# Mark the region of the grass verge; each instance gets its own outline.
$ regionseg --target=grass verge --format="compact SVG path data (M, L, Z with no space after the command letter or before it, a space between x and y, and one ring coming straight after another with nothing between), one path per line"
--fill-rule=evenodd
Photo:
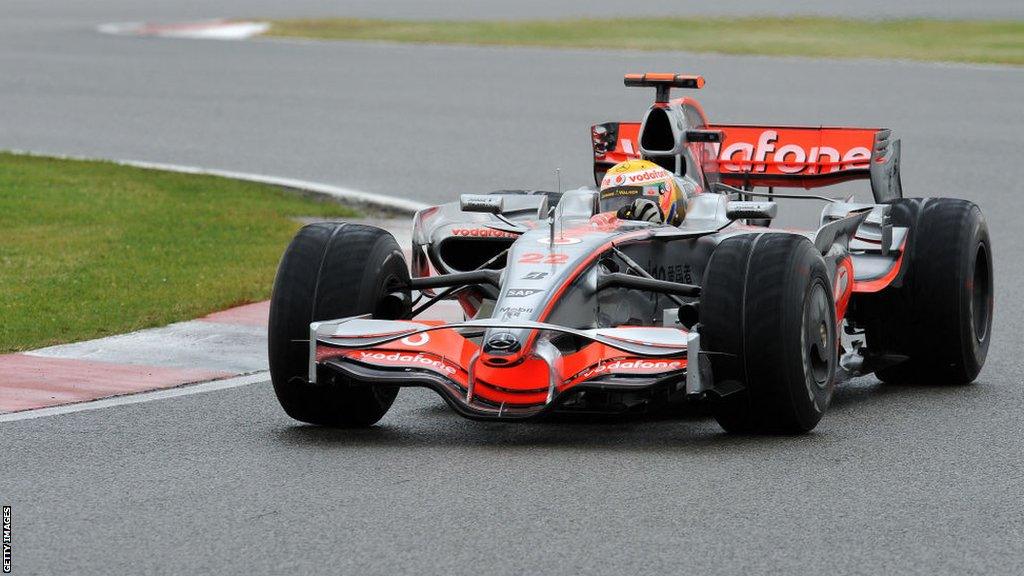
M198 317L210 312L268 298L281 252L299 226L295 216L352 217L353 210L335 203L305 198L275 187L210 176L188 175L127 167L105 162L64 160L0 153L0 352L19 351L57 343L93 338Z
M375 40L395 42L652 50L681 50L693 52L780 56L897 58L914 60L1024 65L1024 21L968 21L913 19L901 20L863 20L811 17L783 18L758 17L754 18L687 18L583 19L552 21L404 21L341 18L275 20L268 34L273 36L344 40Z

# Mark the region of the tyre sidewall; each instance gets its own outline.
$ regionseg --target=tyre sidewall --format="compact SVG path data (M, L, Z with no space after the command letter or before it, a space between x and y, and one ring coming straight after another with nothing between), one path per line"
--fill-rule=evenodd
M367 426L380 419L397 396L397 387L373 386L353 386L346 382L319 381L315 384L309 382L309 326L311 322L368 314L378 317L395 318L408 311L406 299L404 309L390 308L382 311L378 305L384 295L394 291L408 290L409 273L404 257L392 235L374 227L340 223L317 223L302 228L287 249L279 267L272 298L268 337L271 377L276 394L282 406L289 415L304 422L340 426Z
M702 338L710 349L716 382L737 381L746 389L716 404L715 417L730 432L806 432L817 424L831 400L838 352L838 337L836 333L834 299L823 259L807 238L785 233L765 233L728 238L721 243L709 263L704 285L706 289L702 302ZM826 300L831 354L825 384L819 387L805 369L803 338L804 307L817 286Z
M987 225L979 208L970 201L948 198L915 198L895 200L892 212L893 224L910 228L909 246L902 269L896 282L878 294L866 295L864 302L869 316L864 319L869 349L878 354L907 356L906 361L878 371L876 376L887 382L962 384L974 380L983 366L992 337L993 291L992 249ZM976 338L974 322L974 274L980 246L987 259L988 289L984 338Z

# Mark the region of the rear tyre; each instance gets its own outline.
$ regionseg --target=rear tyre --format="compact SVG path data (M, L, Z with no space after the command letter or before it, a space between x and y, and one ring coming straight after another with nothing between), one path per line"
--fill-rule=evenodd
M910 227L909 249L904 258L905 270L898 286L892 286L863 300L868 307L865 329L868 348L876 353L907 356L909 360L875 372L881 381L899 383L922 382L948 384L965 384L975 380L985 361L991 337L994 292L991 247L987 225L981 211L974 203L962 199L932 198L926 199L900 199L895 202L892 213L893 225Z
M297 420L313 424L341 427L360 427L375 424L391 406L397 394L397 387L357 386L337 378L312 384L308 378L309 354L309 326L312 321L334 319L369 313L375 318L396 319L409 311L409 297L399 298L394 295L408 289L409 272L402 252L391 234L376 227L331 222L307 225L298 232L284 253L276 277L271 302L268 334L270 371L275 393L286 413Z
M809 240L801 236L783 233L745 234L726 239L715 250L705 271L701 302L701 346L708 351L716 384L739 383L744 389L720 400L714 407L715 418L726 431L733 433L804 433L816 427L831 399L838 353L834 300L824 261Z

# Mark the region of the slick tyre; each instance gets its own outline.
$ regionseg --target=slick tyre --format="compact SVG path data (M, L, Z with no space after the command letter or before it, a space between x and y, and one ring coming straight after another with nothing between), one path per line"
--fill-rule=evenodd
M866 340L869 350L888 355L905 356L908 360L875 372L881 381L895 383L964 384L974 381L984 364L991 339L994 289L991 247L988 228L980 209L970 201L947 198L900 199L895 202L890 216L894 226L904 226L910 229L907 252L904 256L904 270L898 283L864 300L867 309Z
M725 240L715 249L705 272L700 311L702 348L708 352L714 381L723 390L743 388L720 399L714 406L715 419L727 431L733 433L804 433L814 428L825 412L834 390L838 350L833 292L823 259L808 239L789 233L742 234Z
M286 413L297 420L313 424L338 427L363 427L376 423L392 405L397 394L397 387L351 385L338 377L318 379L318 384L309 383L309 324L314 321L335 319L369 313L375 318L393 319L402 317L409 309L407 292L402 298L394 296L408 289L409 273L403 254L392 235L378 228L362 225L338 223L317 223L303 227L288 246L279 265L272 293L268 333L270 374L276 395Z

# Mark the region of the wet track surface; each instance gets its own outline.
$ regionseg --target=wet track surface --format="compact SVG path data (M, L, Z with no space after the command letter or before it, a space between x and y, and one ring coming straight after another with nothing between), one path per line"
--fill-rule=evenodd
M0 148L183 163L309 179L432 202L487 188L550 186L557 166L566 182L589 183L588 126L595 121L640 117L651 95L620 87L623 71L692 70L709 78L700 98L713 119L740 122L885 125L902 135L906 195L950 195L974 199L988 216L995 251L996 323L988 363L975 386L886 387L867 377L842 388L816 432L796 438L734 438L696 412L658 419L501 425L463 421L427 391L403 391L394 409L373 430L341 431L299 426L279 410L268 384L0 425L0 500L14 506L15 574L202 573L590 573L599 574L696 572L1020 574L1024 569L1024 396L1022 385L1024 245L1019 223L1024 201L1019 162L1024 136L1024 69L663 54L255 41L238 43L121 38L96 35L91 26L106 21L252 14L331 13L328 3L219 2L216 13L199 2L151 6L125 2L52 4L44 9L16 0L0 14ZM383 15L432 16L422 4L382 6ZM1017 3L980 4L975 12L1014 16ZM810 225L817 207L791 211L784 223ZM369 2L353 5L355 14L375 14Z
M8 472L21 478L3 492L15 495L20 564L66 573L168 572L180 573L483 574L568 573L608 574L690 572L734 574L765 569L783 574L860 573L1020 573L1020 438L1007 429L1019 421L1019 387L987 380L967 389L894 389L867 383L842 390L819 432L796 438L731 438L705 418L584 423L566 422L514 426L468 422L452 414L427 391L404 392L382 425L370 430L343 431L297 426L281 414L267 385L6 425Z

